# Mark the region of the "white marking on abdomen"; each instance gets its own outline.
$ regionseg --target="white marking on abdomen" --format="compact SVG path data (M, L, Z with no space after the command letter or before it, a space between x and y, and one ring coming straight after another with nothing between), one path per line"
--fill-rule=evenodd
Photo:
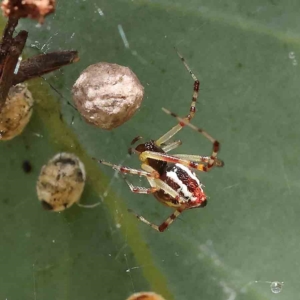
M181 164L175 164L177 167L181 169L187 173L189 177L196 181L198 185L201 189L202 191L201 185L202 187L202 185L194 172L193 172L187 167Z
M184 196L185 197L193 201L198 199L196 198L198 197L193 197L193 193L191 193L188 189L187 185L182 182L178 177L177 172L176 174L177 169L175 168L174 167L174 171L171 171L166 173L167 177L168 177L174 181L179 187L179 191L177 191L177 192L181 191Z

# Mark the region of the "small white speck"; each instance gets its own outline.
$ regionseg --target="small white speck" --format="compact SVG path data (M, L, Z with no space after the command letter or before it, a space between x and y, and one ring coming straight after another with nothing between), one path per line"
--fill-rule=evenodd
M297 62L295 53L292 51L290 52L289 52L288 56L290 60L291 58L292 62L292 63L295 67L297 64Z
M116 226L116 228L119 228L117 229L121 228L121 224L117 223Z
M95 5L95 7L100 16L103 17L104 15L103 11L98 7Z
M294 59L295 57L295 53L293 51L289 53L289 57L290 59Z
M14 73L15 74L17 74L19 70L20 65L22 60L22 58L23 57L19 56L18 61L15 68Z
M118 30L121 37L123 41L125 48L129 48L129 43L127 39L124 31L122 27L123 26L119 24L118 26Z
M55 243L55 240L52 240L53 243Z
M70 38L72 39L75 35L75 31L71 36Z
M33 133L34 135L38 137L43 138L43 135L42 135L38 133Z

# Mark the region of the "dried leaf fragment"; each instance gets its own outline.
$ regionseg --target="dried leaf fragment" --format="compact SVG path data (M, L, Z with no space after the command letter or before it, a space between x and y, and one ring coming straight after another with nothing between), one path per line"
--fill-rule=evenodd
M4 0L1 4L1 8L3 12L4 16L8 17L19 18L25 18L29 17L29 18L38 20L42 24L44 20L44 17L51 13L55 11L55 0Z

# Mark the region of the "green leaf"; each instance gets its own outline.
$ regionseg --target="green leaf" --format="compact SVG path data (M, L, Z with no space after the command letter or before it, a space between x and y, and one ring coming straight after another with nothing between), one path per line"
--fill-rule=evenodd
M45 51L74 49L79 51L81 61L41 80L32 81L29 86L36 100L33 117L23 134L11 141L0 143L1 186L0 259L2 279L0 283L0 295L2 299L72 300L95 299L125 299L135 291L151 290L163 295L167 300L178 299L272 299L270 281L284 282L284 288L276 299L296 299L298 294L299 200L299 85L300 26L298 21L300 5L298 1L167 1L97 1L59 1L55 15L49 16L40 28L31 20L22 21L20 27L29 31L26 55L35 55ZM165 107L184 117L188 113L193 90L193 81L172 48L178 48L201 83L196 115L192 122L196 126L203 128L222 143L219 157L225 161L225 168L217 168L206 174L198 173L209 197L207 208L187 211L164 233L158 233L140 222L127 212L128 207L159 225L172 211L159 203L152 196L131 194L124 181L109 168L95 163L92 157L139 168L138 157L127 158L127 150L132 139L141 134L146 140L158 138L176 124L176 120L163 113L160 107ZM145 97L139 111L124 125L110 132L101 130L85 123L70 105L72 85L85 67L101 61L116 63L132 68L145 88ZM81 158L87 169L88 179L81 203L89 204L102 201L101 205L93 209L73 207L62 213L52 213L42 210L36 196L35 185L41 167L55 154L62 151L73 152ZM190 128L185 128L175 137L184 141L177 153L211 155L211 143ZM27 159L33 166L32 173L24 173L21 165ZM124 31L129 45L128 49L119 33L120 25ZM131 177L133 183L147 186L147 182ZM49 84L55 87L63 97L51 89Z

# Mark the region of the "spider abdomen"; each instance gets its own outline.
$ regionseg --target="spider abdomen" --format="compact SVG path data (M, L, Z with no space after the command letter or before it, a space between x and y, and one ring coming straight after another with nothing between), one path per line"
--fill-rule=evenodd
M201 206L205 206L206 202L206 196L202 188L202 185L195 173L185 166L177 163L177 164L167 167L164 174L162 175L161 179L169 185L173 190L177 191L180 197L186 200L183 204L188 208L193 208ZM165 194L164 198L168 201L170 201L170 196ZM178 201L174 198L173 204Z

